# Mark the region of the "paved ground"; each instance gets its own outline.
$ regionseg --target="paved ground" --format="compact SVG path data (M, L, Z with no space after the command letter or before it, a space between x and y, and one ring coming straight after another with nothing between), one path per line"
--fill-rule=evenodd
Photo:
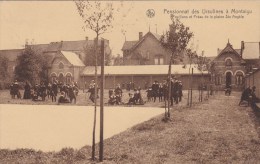
M45 151L58 151L65 147L69 147L78 149L86 145L92 145L93 111L94 111L92 106L77 106L37 105L17 105L13 104L11 105L0 105L0 149L8 148L12 149L21 148L30 148ZM105 108L104 126L105 124L104 138L108 138L125 130L137 124L147 120L164 112L164 108L149 108L149 109L137 107L119 107L114 106L110 107ZM97 114L97 136L96 141L99 142L99 111Z

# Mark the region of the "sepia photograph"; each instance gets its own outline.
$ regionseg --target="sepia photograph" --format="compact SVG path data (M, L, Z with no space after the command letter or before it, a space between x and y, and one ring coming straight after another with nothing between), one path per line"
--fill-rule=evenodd
M107 1L81 0L55 1L5 0L0 2L0 164L53 164L120 163L161 164L212 163L216 164L229 163L246 163L255 164L260 163L260 1L256 0L245 1L241 0L220 1L200 0L196 1L180 0L117 0Z

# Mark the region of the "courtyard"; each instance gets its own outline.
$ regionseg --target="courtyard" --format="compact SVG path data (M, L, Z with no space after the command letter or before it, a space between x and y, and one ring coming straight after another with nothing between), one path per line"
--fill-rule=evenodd
M178 105L174 105L171 111L171 120L167 123L162 121L164 114L164 108L153 107L124 107L118 106L106 107L105 128L105 146L104 163L258 163L260 155L260 142L259 138L260 130L259 117L255 112L260 113L245 106L237 106L240 99L240 92L233 92L230 96L226 96L221 92L212 96L206 101L194 103L192 108L186 106L184 102ZM29 105L31 109L26 109L28 105L7 105L8 109L2 110L5 105L1 105L1 116L18 117L22 115L27 116L19 119L23 123L15 126L21 126L20 131L16 131L13 135L17 135L21 139L26 133L33 134L32 140L18 140L14 139L9 141L9 144L16 144L16 148L22 147L26 148L25 144L38 142L40 138L43 144L48 140L52 140L57 142L44 144L43 151L38 151L40 147L31 149L32 145L27 145L27 149L19 149L13 150L15 146L5 149L0 150L0 161L7 162L18 161L21 163L51 163L55 162L62 163L90 163L91 149L89 145L87 136L91 131L91 125L88 130L85 125L93 123L87 116L93 117L93 110L83 106L77 106ZM12 121L7 119L0 119L6 121L5 125L12 126ZM30 132L30 127L35 127L34 132ZM62 147L61 151L50 152L51 150L58 150ZM18 147L18 141L22 144ZM49 134L53 133L56 135L46 135ZM7 137L8 133L2 136ZM0 124L2 129L4 124ZM31 125L32 121L36 124ZM28 126L22 128L23 125ZM79 140L83 140L80 144Z

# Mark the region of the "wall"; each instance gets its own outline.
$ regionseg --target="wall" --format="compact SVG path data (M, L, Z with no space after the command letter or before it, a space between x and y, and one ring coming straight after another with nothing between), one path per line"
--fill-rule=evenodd
M165 75L150 75L132 76L120 75L116 76L108 75L110 76L105 76L105 87L106 89L113 88L118 84L121 84L121 87L124 88L123 85L124 84L131 82L134 82L136 88L140 86L143 90L145 87L146 83L146 81L148 86L151 86L154 81L162 82L168 77ZM204 83L209 83L210 81L209 75L199 75L193 75L192 87L195 89L197 89L199 84L204 81ZM181 81L182 81L184 91L185 90L189 88L189 76L187 75L180 75L176 78ZM90 81L94 79L94 76L81 76L81 81L82 85L85 81L87 85L87 88L90 83ZM98 83L100 82L100 78L98 78Z
M257 97L260 97L260 79L259 81L260 77L260 71L256 71L255 73L251 74L251 75L246 77L245 81L246 87L250 86L252 89L252 86L256 86L256 93Z
M131 53L127 59L124 59L124 65L140 65L140 63L138 59L136 59L135 54L142 54L144 57L148 55L149 52L149 57L147 61L146 60L145 65L153 65L155 64L154 59L156 55L162 55L164 59L164 64L168 64L169 63L169 59L170 53L165 50L160 43L152 34L148 34L145 38L145 40L139 45L138 45L136 49L132 52Z
M51 69L49 71L49 76L51 81L51 75L54 73L56 73L57 77L57 79L59 79L59 75L62 74L64 75L64 83L66 83L66 78L65 78L68 73L70 73L74 78L74 71L73 67L61 54L57 54L54 60L53 61ZM61 69L59 68L59 64L62 63L63 63L64 67ZM73 81L73 78L72 79Z
M242 90L244 87L244 85L236 85L236 73L238 70L245 74L246 70L246 67L241 64L242 59L236 54L234 53L224 53L226 54L222 54L215 59L214 58L215 68L215 76L218 74L220 74L222 78L222 82L221 85L217 86L218 87L222 89L224 89L226 86L226 72L231 72L232 74L231 83L232 81L232 89L237 90ZM227 67L225 61L226 58L232 58L232 67L230 68Z

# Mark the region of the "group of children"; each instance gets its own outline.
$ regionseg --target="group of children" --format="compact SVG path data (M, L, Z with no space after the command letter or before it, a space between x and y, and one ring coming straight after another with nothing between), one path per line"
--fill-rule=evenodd
M56 102L58 93L60 93L60 97L58 99L58 103L72 103L72 102L76 103L76 97L78 94L79 90L78 86L76 82L74 82L70 84L65 84L59 83L55 80L52 84L50 83L46 84L43 82L39 83L41 84L36 84L32 86L31 86L29 82L25 82L25 83L24 87L21 87L17 81L17 79L15 82L10 85L10 93L12 98L18 97L16 98L21 99L21 98L26 99L31 99L34 101L45 101L47 96L47 98L51 98L52 102ZM20 88L24 88L24 93L23 98L21 95Z

